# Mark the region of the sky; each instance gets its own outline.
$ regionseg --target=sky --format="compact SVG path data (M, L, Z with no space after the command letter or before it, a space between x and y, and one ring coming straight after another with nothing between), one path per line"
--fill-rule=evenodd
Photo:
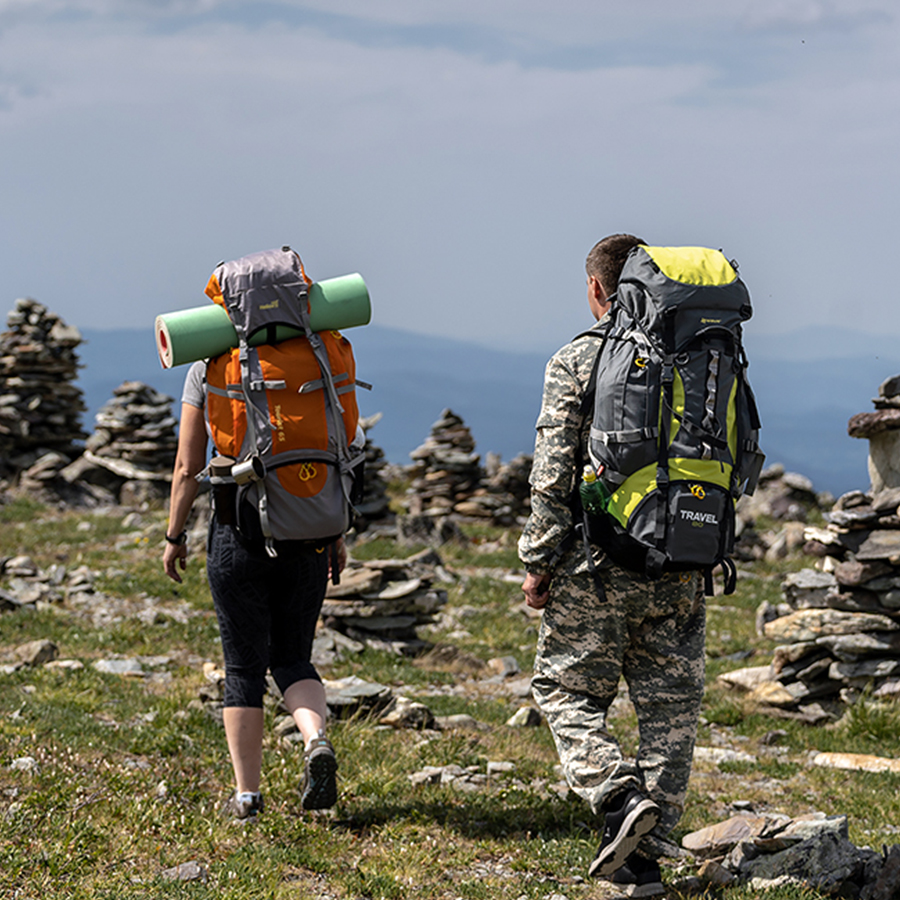
M506 0L0 0L0 316L21 296L32 296L80 328L148 328L158 313L202 305L205 282L218 262L286 243L296 248L316 280L359 271L370 286L374 320L382 325L501 347L551 351L589 324L582 262L596 239L624 230L657 245L710 245L737 259L754 301L753 332L764 337L824 325L900 337L900 306L892 291L900 188L900 13L892 0Z

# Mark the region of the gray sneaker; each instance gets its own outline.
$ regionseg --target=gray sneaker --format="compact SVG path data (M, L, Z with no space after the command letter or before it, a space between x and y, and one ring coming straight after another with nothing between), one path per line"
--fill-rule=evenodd
M317 737L310 744L304 755L304 774L300 789L302 808L306 810L318 810L330 808L336 803L337 797L336 772L338 767L333 747L326 737Z
M240 794L236 792L226 802L223 810L225 815L230 817L234 821L241 824L248 824L256 821L257 816L264 810L264 798L260 792L245 792Z

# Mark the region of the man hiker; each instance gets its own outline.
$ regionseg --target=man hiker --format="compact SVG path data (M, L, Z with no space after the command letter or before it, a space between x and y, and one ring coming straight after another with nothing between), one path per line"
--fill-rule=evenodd
M590 414L582 408L593 365L608 328L605 318L614 303L619 276L630 250L645 242L629 234L614 234L598 242L586 260L588 304L597 324L561 349L547 363L531 478L531 514L519 542L519 554L527 572L523 588L528 606L544 610L534 666L533 693L548 721L569 786L606 818L598 850L588 874L617 883L629 896L644 897L664 892L657 859L666 853L666 837L682 815L704 686L705 610L702 581L696 572L672 573L653 580L614 565L599 547L590 546L597 572L589 567L585 542L571 539L575 524L571 501L588 457ZM636 760L626 759L607 726L607 715L623 676L637 714L640 742Z

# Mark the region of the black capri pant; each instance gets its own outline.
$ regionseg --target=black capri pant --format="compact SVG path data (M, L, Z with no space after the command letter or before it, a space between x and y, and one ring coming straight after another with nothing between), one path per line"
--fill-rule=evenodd
M282 693L295 682L306 679L321 680L310 660L315 631L325 594L328 571L328 549L303 542L279 542L277 557L270 557L262 545L248 544L239 538L233 526L219 523L213 515L210 525L207 564L208 579L219 625L226 671L224 706L262 707L268 668Z

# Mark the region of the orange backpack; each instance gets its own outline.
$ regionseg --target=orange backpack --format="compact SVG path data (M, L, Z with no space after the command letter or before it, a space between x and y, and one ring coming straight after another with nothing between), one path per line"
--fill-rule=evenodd
M286 246L218 265L206 289L207 295L226 309L238 334L239 346L207 362L207 426L219 456L207 469L213 485L238 485L230 497L236 508L226 512L227 518L241 524L247 503L257 509L260 528L270 555L276 555L274 541L288 540L324 541L338 537L349 527L352 485L361 478L364 440L358 428L355 363L351 345L338 331L312 332L309 327L308 279L298 254ZM276 342L285 332L301 335Z

